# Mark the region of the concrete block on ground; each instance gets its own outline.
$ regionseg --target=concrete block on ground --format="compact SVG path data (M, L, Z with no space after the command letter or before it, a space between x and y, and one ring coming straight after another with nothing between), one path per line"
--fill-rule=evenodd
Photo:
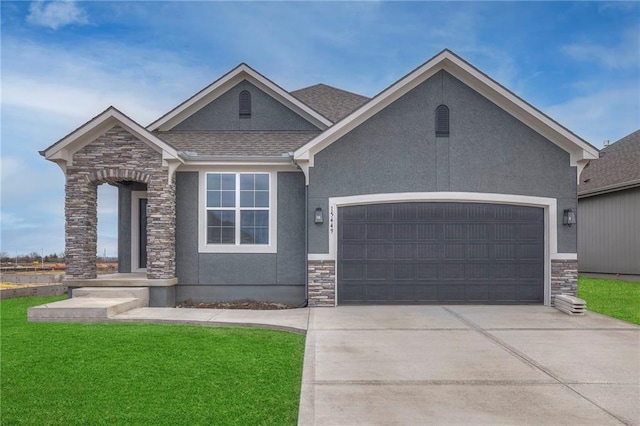
M84 287L80 288L72 289L72 298L79 298L89 297L94 298L108 298L112 299L123 298L136 298L140 300L140 305L135 307L145 307L149 306L149 288L145 287Z

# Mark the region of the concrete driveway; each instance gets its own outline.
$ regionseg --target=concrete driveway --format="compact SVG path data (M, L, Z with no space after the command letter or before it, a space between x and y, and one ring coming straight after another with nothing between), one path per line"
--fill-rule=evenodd
M306 345L299 425L351 425L502 424L599 425L640 424L640 327L592 313L582 316L569 316L549 307L539 306L380 306L362 307L311 308Z

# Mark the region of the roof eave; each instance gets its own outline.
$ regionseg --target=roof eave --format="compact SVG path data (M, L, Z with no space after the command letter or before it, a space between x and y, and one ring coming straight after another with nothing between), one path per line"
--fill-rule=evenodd
M585 198L604 194L609 193L640 187L640 179L619 183L606 186L585 191L581 192L578 192L578 198Z

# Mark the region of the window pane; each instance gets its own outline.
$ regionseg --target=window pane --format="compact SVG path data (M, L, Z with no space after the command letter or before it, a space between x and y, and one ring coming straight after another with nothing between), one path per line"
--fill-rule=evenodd
M255 229L255 244L268 244L268 228L264 227L260 227Z
M241 174L240 177L240 190L253 190L254 188L254 179L255 175L251 174Z
M256 174L255 177L255 189L258 190L264 190L268 191L269 189L269 175L267 174Z
M246 227L251 227L255 226L255 216L256 212L252 211L241 211L241 225L243 229Z
M255 196L255 207L269 207L269 195L268 191L256 191Z
M233 174L223 174L222 177L222 189L225 190L235 190L235 175Z
M229 226L234 227L235 225L235 212L233 211L220 211L221 215L222 223L223 226Z
M220 244L221 242L221 228L209 227L208 230L207 239L207 243L210 244Z
M207 244L235 244L235 211L219 210L209 210L207 213Z
M219 190L221 187L221 175L216 173L211 173L207 174L207 189L210 190Z
M221 207L220 203L221 191L207 191L207 207Z
M235 244L235 228L222 228L221 233L221 243L224 244Z
M254 192L252 191L241 191L240 194L240 207L254 207Z
M241 244L253 244L254 242L253 228L241 228Z
M260 227L268 227L269 223L269 212L267 211L255 211L255 226Z
M221 207L235 207L235 192L233 191L221 191L221 196L222 200Z

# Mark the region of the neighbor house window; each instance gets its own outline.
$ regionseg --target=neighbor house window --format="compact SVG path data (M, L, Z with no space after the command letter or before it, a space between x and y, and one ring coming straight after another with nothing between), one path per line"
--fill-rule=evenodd
M439 105L436 109L435 125L436 131L436 136L449 136L449 108L445 105Z
M239 93L239 114L240 118L251 118L251 95L249 91L245 90Z
M269 245L270 201L270 173L206 173L206 238L207 244L223 245Z

